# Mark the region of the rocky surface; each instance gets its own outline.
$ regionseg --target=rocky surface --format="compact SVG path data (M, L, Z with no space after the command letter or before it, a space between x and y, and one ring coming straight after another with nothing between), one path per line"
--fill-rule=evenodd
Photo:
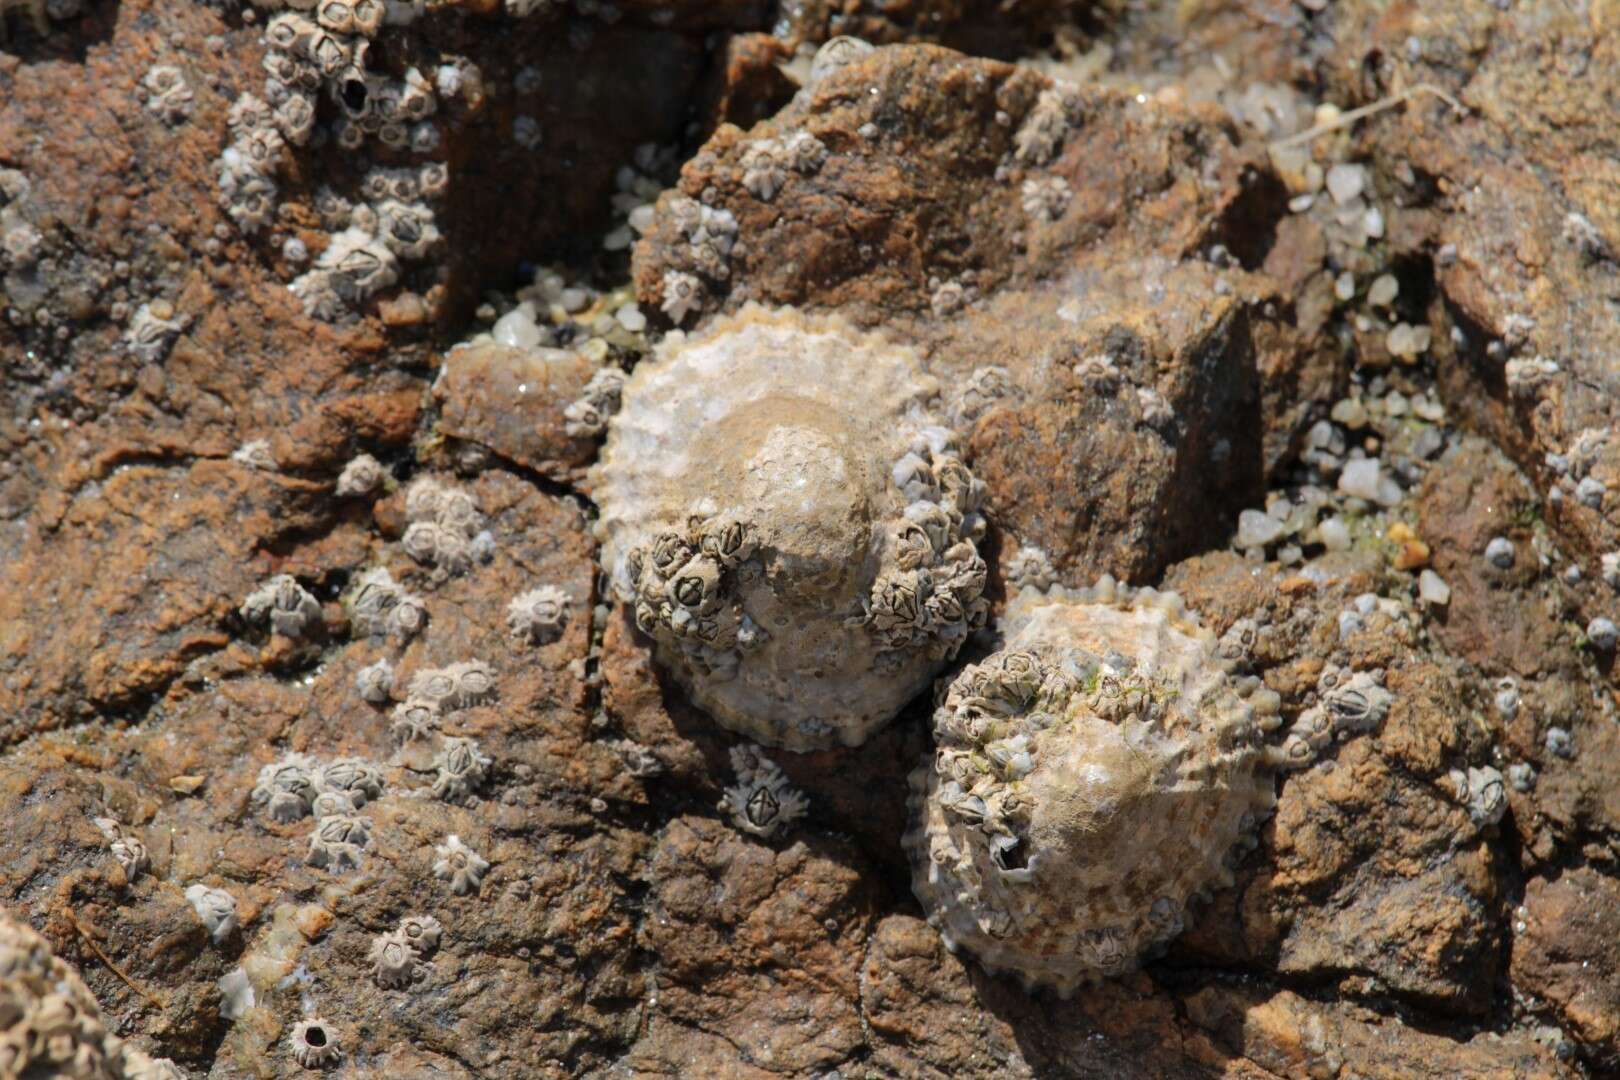
M264 88L267 11L245 5L124 1L0 8L0 776L0 905L80 973L108 1034L197 1076L885 1076L1470 1077L1611 1075L1620 1065L1615 672L1603 620L1620 621L1614 159L1605 105L1616 89L1614 36L1602 5L1175 4L449 3L374 38L375 73L456 67L424 151L337 145L341 100L320 98L318 136L281 156L270 222L247 234L218 198L233 103ZM1276 814L1164 956L1069 1001L1027 992L947 950L909 888L905 775L932 751L926 693L861 747L770 756L809 810L779 836L751 835L724 808L737 742L690 703L601 584L587 479L606 410L597 374L632 369L674 324L692 328L750 301L837 313L924 355L986 491L992 614L1019 583L1089 584L1101 572L1176 590L1297 722L1340 671L1379 672L1394 701L1384 721L1278 781ZM373 169L448 167L432 220L443 240L384 290L330 319L308 314L287 287L329 250ZM379 568L426 614L419 628L368 616L356 591ZM289 574L314 605L276 630L242 603L272 577ZM556 633L508 632L512 599L548 585L563 597ZM263 777L307 759L297 815L270 812ZM381 486L339 494L339 474L361 452L382 463ZM413 712L446 670L494 680ZM435 516L410 494L424 477L467 498ZM393 677L380 701L362 697L357 676L385 659ZM897 48L841 48L814 65L814 48L841 33ZM668 305L671 272L702 286L690 311ZM23 984L0 942L0 1010ZM443 925L437 947L403 935L423 915ZM706 226L683 225L681 197L710 208ZM946 675L996 647L983 636Z

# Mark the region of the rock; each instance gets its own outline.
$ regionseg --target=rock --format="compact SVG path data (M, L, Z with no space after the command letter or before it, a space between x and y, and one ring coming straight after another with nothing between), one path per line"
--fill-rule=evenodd
M578 352L545 348L522 348L497 344L478 344L450 350L433 389L440 406L439 430L448 436L481 444L497 455L554 481L577 480L593 454L593 440L567 434L564 410L582 395L597 366Z
M1620 890L1612 879L1585 867L1569 870L1555 880L1537 879L1528 884L1518 920L1522 927L1513 937L1511 969L1515 981L1530 993L1551 1004L1562 1025L1586 1045L1594 1063L1601 1069L1613 1068L1620 1059L1620 1004L1616 990L1620 959L1616 921L1620 918Z

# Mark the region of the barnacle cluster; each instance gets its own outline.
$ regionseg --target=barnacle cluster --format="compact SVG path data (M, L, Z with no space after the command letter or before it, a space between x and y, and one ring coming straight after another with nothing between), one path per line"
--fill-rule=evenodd
M566 433L573 437L594 437L602 434L606 429L608 421L619 409L626 375L617 367L604 367L595 372L583 390L581 397L567 407L564 414Z
M473 659L451 664L442 668L423 668L414 674L408 686L406 699L394 708L392 732L402 744L428 738L438 731L440 719L444 714L486 703L495 698L497 686L493 670L483 660ZM466 794L467 787L456 773L456 777L440 779L446 786L442 792L436 784L435 791L443 797L458 798ZM471 787L482 781L483 772L474 770ZM447 740L441 760L449 753L449 744L459 740ZM478 759L475 747L473 761Z
M671 336L654 362L641 364L629 380L594 477L604 567L639 628L653 639L659 658L722 725L766 744L796 749L858 744L895 714L985 620L985 565L977 551L982 490L957 455L954 434L940 418L938 386L911 351L855 331L842 321L750 306L692 339Z
M1236 674L1175 594L1123 587L1105 577L1091 590L1024 591L1007 611L1004 648L941 686L934 721L936 753L912 773L912 826L903 840L913 867L913 888L949 946L967 948L986 968L1068 995L1080 984L1127 970L1182 931L1192 900L1229 881L1234 850L1254 845L1257 825L1274 804L1273 771L1285 758L1263 738L1279 725L1277 695Z
M81 1080L182 1080L186 1074L168 1059L153 1059L112 1033L88 987L70 965L55 956L44 938L8 914L0 910L0 1078L71 1077Z
M420 632L428 619L425 602L396 583L387 569L378 567L364 573L345 599L351 626L357 633L374 638L385 636L406 642Z
M769 202L786 183L791 172L809 177L819 171L828 155L826 147L815 135L802 129L791 132L780 138L769 137L753 140L742 153L743 186L759 200Z
M730 756L736 782L724 791L718 808L729 815L736 827L745 832L764 838L770 838L787 829L808 810L808 801L803 794L790 785L778 766L753 747L739 744L731 748Z
M406 514L409 524L402 538L402 545L406 553L418 562L432 566L442 573L453 574L465 572L475 561L487 559L493 552L493 537L484 529L484 519L470 494L463 489L441 484L429 477L414 481L407 491Z
M683 195L676 195L669 200L665 212L669 226L684 244L673 249L673 259L678 265L665 273L662 309L678 326L690 312L702 310L711 284L729 281L731 271L730 262L737 239L738 224L730 210L716 208Z
M424 976L427 969L426 962L437 950L442 932L440 922L431 916L409 916L401 921L398 929L378 935L373 941L369 956L375 980L381 987L394 989L407 987Z

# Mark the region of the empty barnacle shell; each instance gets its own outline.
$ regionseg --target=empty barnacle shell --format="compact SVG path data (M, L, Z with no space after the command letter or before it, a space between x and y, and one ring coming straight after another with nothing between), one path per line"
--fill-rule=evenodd
M1277 702L1254 681L1231 675L1232 666L1174 594L1124 587L1106 578L1090 590L1023 591L1010 605L1003 627L1004 648L941 685L933 722L938 749L911 774L911 826L903 840L913 868L913 889L949 947L966 949L988 970L1069 995L1081 984L1125 971L1180 932L1190 900L1232 880L1228 864L1274 805L1273 757L1259 739L1272 723Z
M185 897L210 933L213 941L217 944L223 941L237 928L236 899L226 891L195 883L184 891Z
M798 750L862 742L922 687L986 616L985 567L976 549L983 489L965 468L939 411L939 388L912 351L856 331L842 320L749 306L695 336L666 343L656 361L639 365L626 383L592 485L601 513L602 560L615 593L653 643L657 657L720 724L765 744Z
M308 1019L295 1024L289 1037L290 1052L299 1065L308 1069L321 1069L336 1063L341 1059L342 1053L335 1030L322 1019Z

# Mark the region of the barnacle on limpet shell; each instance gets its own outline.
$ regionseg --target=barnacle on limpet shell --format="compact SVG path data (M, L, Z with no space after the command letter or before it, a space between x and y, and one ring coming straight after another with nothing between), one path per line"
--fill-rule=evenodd
M698 335L673 339L630 376L591 485L601 511L602 560L615 593L654 644L658 658L718 722L761 743L799 750L862 742L923 687L986 617L985 566L977 551L983 489L962 463L940 408L939 388L911 350L856 331L842 320L750 305Z
M911 826L903 841L913 868L913 889L950 948L966 948L990 971L1015 975L1029 988L1047 987L1069 996L1080 984L1127 971L1180 932L1193 899L1231 882L1233 849L1244 849L1275 802L1273 776L1282 756L1264 738L1279 725L1277 695L1238 675L1175 594L1123 587L1105 577L1092 590L1023 591L1008 608L1002 649L941 685L934 720L936 751L912 773Z

